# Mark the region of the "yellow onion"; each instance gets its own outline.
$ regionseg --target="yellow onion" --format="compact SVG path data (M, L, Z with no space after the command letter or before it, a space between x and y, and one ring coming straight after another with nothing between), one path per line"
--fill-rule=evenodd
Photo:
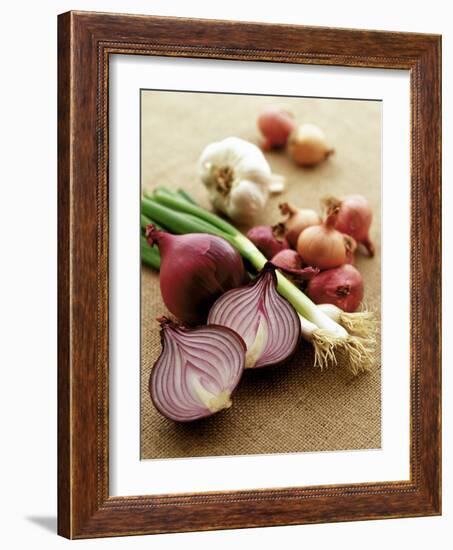
M287 215L287 219L283 222L286 230L286 238L290 245L295 248L297 244L297 240L301 232L308 227L314 225L319 225L321 222L321 218L315 211L311 209L297 208L287 202L279 204L279 209L283 215Z
M288 152L292 159L298 164L304 166L313 166L324 160L335 151L328 146L324 132L318 127L312 124L306 124L299 125L291 134L288 139Z
M328 214L324 223L306 228L298 237L296 250L306 265L317 267L321 270L334 268L351 261L351 253L356 249L356 243L353 238L336 230L334 226L338 212L338 208L334 208Z

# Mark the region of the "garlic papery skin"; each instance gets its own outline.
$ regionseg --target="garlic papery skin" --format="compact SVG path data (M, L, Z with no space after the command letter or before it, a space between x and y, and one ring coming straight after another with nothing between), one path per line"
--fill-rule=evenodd
M254 144L237 137L228 137L221 141L209 144L202 152L198 162L200 177L208 192L210 202L214 208L225 214L234 221L239 223L252 222L262 211L269 197L269 193L282 191L284 187L281 176L272 174L270 167L261 150Z

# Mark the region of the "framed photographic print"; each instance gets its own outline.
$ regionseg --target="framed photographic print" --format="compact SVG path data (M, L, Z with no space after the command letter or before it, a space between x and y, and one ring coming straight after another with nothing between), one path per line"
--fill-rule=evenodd
M440 337L440 179L441 37L432 35L80 12L59 15L58 195L59 207L59 498L58 531L67 539L432 515L441 514Z

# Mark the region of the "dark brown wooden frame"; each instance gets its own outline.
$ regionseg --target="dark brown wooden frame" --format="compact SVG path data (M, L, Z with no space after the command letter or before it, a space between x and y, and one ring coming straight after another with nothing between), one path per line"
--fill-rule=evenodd
M59 294L58 401L58 533L69 538L77 538L232 528L433 515L441 514L441 375L440 366L441 344L440 318L441 290L441 84L441 37L432 35L141 16L70 12L59 16L58 27L58 121ZM410 481L192 494L122 497L109 497L108 480L108 84L109 56L113 54L190 57L410 70L411 92L411 418Z

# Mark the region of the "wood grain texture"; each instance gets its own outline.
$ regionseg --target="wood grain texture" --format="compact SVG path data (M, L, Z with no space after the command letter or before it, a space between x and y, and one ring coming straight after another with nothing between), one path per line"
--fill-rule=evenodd
M65 537L75 538L355 520L440 514L440 358L441 228L440 37L431 35L156 17L72 12L59 16L59 133L59 200L59 360L58 381L59 403L58 532ZM110 497L108 487L108 57L112 53L302 63L411 70L411 481L177 495Z

